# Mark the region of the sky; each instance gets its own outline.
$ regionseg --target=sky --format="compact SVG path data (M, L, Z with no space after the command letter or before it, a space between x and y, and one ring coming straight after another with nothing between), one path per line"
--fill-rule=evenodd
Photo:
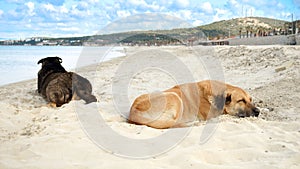
M292 21L292 13L294 19L300 19L300 0L204 0L126 0L30 0L0 0L0 39L23 39L31 37L60 37L81 36L126 31L134 28L134 30L152 29L156 29L199 26L217 21L241 17L250 16L266 17Z

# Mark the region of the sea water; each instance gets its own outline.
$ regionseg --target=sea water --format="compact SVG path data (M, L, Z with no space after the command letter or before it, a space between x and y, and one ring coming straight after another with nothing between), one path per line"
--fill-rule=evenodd
M52 57L56 56L61 57L63 61L62 66L67 70L73 70L77 68L94 64L109 60L116 57L126 56L122 47L94 47L72 46L0 46L0 86L21 81L37 78L37 74L41 67L42 66L36 63L41 59L47 57Z

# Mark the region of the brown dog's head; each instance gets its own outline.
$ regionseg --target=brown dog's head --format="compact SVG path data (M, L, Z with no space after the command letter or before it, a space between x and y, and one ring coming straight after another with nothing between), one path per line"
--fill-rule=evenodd
M225 114L229 114L234 116L243 117L248 117L253 116L257 117L259 115L260 111L259 109L255 107L252 103L252 99L250 95L247 92L240 88L236 87L232 88L233 87L228 87L226 91L226 99L224 108L224 112Z

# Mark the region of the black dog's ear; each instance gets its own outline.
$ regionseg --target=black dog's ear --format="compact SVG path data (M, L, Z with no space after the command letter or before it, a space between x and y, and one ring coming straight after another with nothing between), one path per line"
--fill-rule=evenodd
M45 59L46 58L39 60L37 64L43 63Z
M58 63L62 63L62 59L61 58L56 56L56 59L60 62Z
M230 93L226 93L225 105L227 105L231 103L231 94Z

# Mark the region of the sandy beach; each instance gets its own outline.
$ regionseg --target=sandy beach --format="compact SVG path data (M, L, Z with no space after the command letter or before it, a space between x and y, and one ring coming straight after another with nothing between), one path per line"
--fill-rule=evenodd
M36 93L37 79L21 82L0 87L0 169L34 168L49 169L54 168L59 169L72 168L76 169L91 168L156 169L207 168L234 169L232 168L267 169L296 169L300 168L300 65L300 46L221 46L209 47L197 46L193 47L177 46L153 47L125 47L126 56L76 70L81 75L87 78L91 81L98 102L87 105L82 101L73 101L58 108L51 108L43 98ZM199 121L193 127L186 129L167 129L161 130L127 123L126 119L130 105L137 96L144 93L155 92L167 89L178 83L204 80L215 79L243 88L253 96L255 105L259 107L261 113L259 117L240 118L224 115L210 121ZM169 141L170 145L164 144L167 139L174 138L164 136L171 132L176 133L183 133L181 138ZM103 121L94 128L87 128L90 121L83 121L90 118L96 112L95 122ZM151 138L158 138L158 144L151 144ZM139 143L144 144L145 151L139 148ZM137 143L136 147L125 142ZM109 137L110 132L115 134L115 137ZM100 136L100 141L93 139Z

